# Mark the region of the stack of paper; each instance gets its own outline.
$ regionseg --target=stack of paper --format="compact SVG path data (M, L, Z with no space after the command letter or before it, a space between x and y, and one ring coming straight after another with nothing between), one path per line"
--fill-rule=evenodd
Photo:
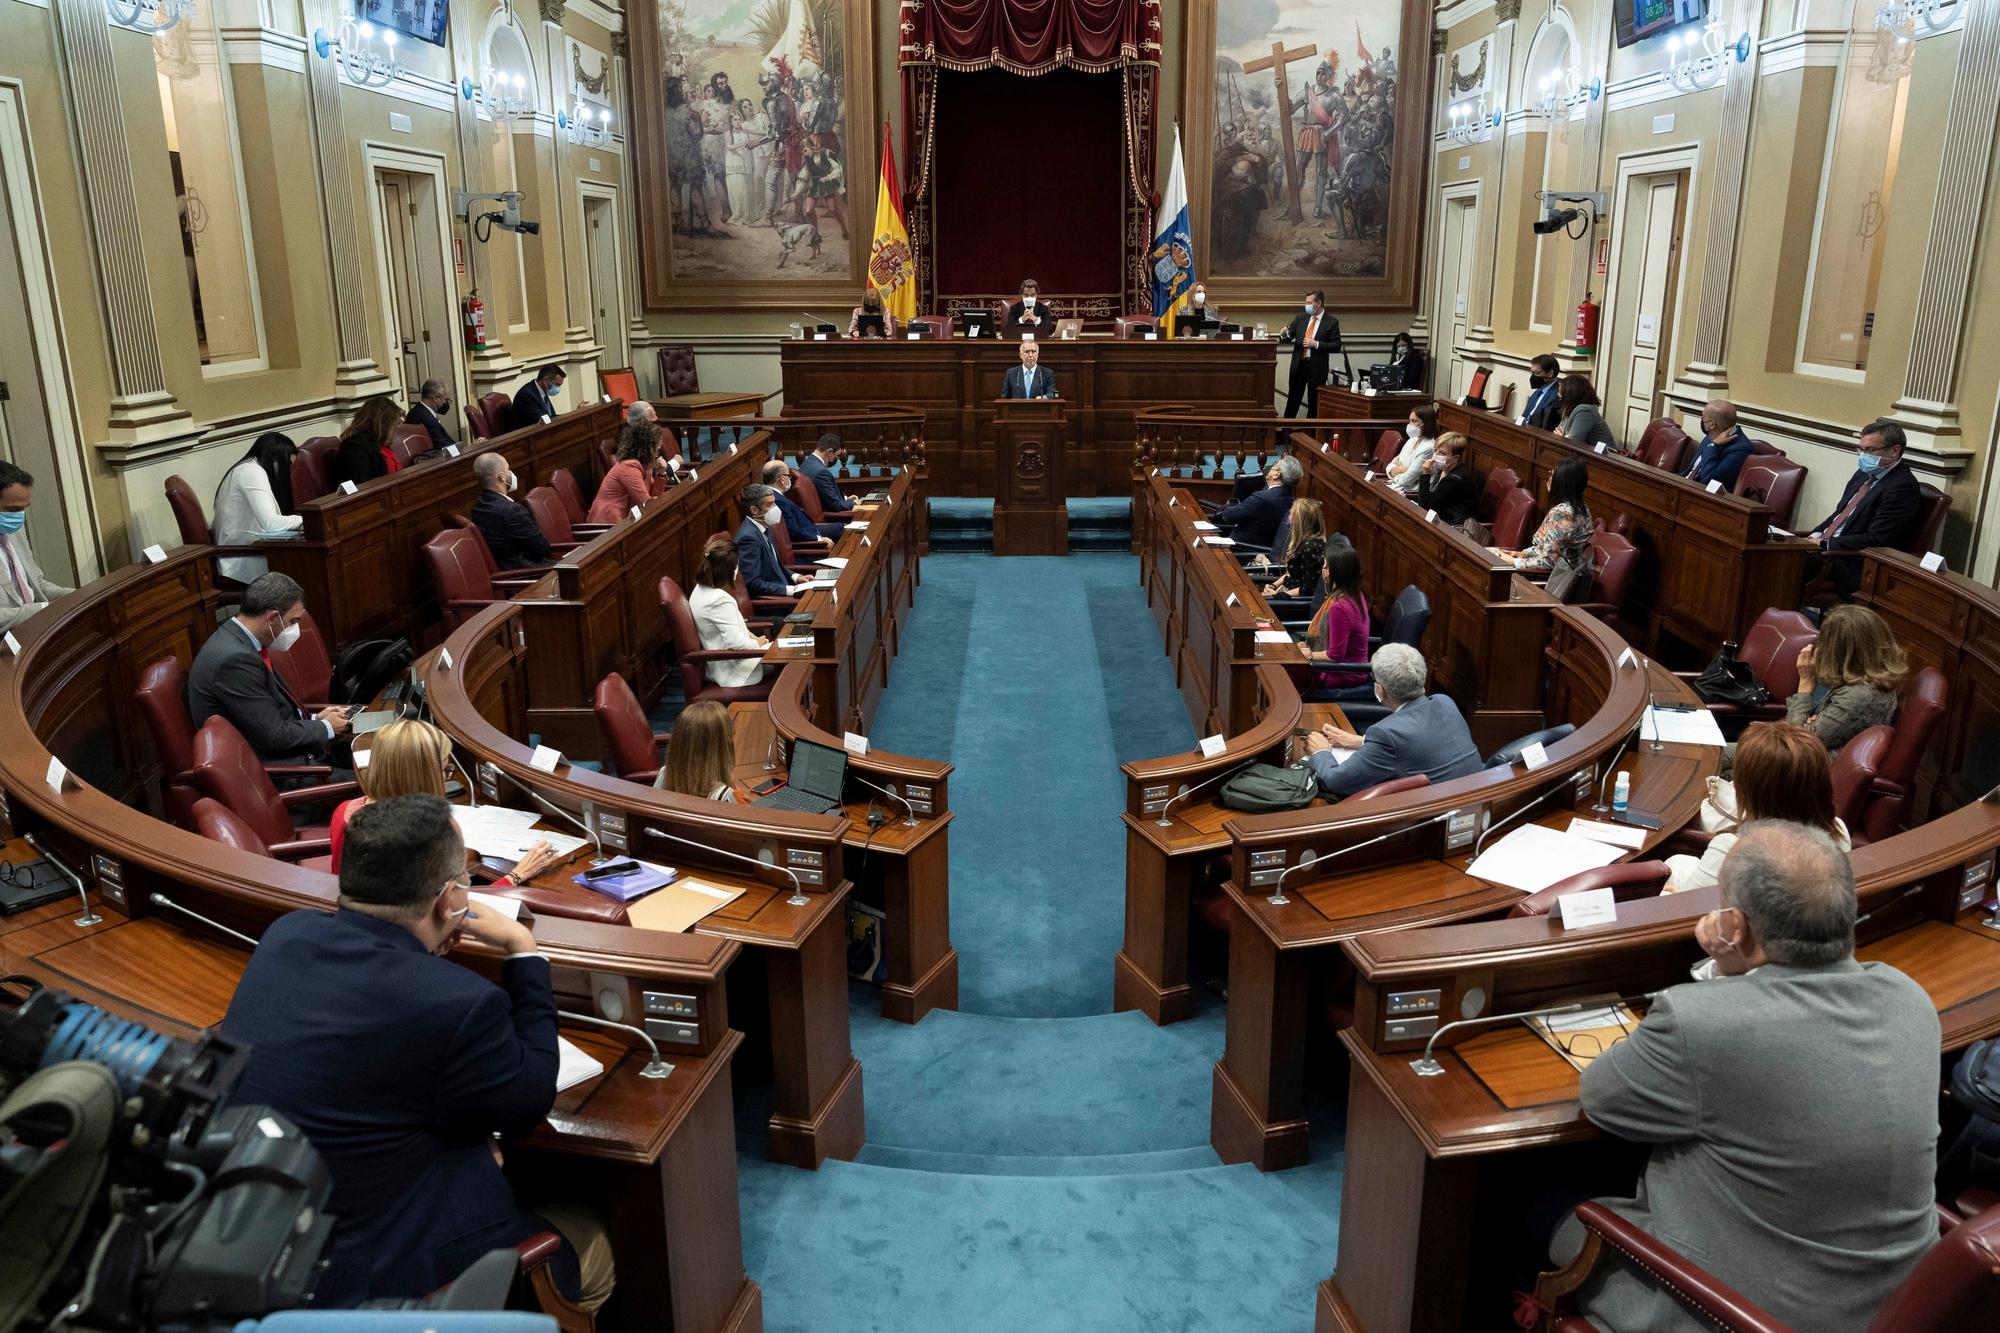
M1648 830L1631 825L1591 820L1580 818L1573 818L1567 832L1626 849L1637 850L1643 846Z
M1515 829L1489 847L1468 867L1469 875L1531 894L1574 875L1618 860L1621 849L1598 840L1529 823Z
M1259 644L1289 644L1293 642L1292 636L1288 632L1281 630L1259 630L1254 632L1254 641Z
M560 855L566 856L587 844L587 839L534 828L543 816L537 812L517 810L493 805L471 806L453 805L452 812L466 846L478 854L509 860L519 860L529 847L539 842L546 842Z
M1712 712L1706 709L1678 711L1649 707L1642 721L1641 735L1644 740L1725 747L1727 743Z
M557 1091L560 1092L601 1074L605 1071L605 1065L566 1039L558 1036L559 1063L556 1081Z
M816 565L829 567L836 570L844 569L849 562L848 558L842 557L826 557L814 561Z

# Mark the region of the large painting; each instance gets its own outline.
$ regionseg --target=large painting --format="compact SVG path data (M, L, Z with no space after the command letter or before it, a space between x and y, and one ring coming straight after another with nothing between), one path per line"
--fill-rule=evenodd
M876 175L873 129L870 0L639 0L633 6L634 138L640 161L647 304L797 304L835 296L852 305L871 238Z
M1203 279L1220 294L1241 301L1293 298L1300 287L1325 287L1335 308L1393 308L1414 303L1426 145L1423 141L1430 83L1429 6L1422 0L1193 0L1187 65L1189 178Z

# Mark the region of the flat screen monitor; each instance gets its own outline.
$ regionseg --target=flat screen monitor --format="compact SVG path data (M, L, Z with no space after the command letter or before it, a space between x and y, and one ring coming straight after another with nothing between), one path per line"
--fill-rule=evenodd
M864 338L882 338L886 336L885 318L880 314L864 313L857 317L856 328L858 335Z
M1707 0L1615 0L1614 8L1616 45L1622 48L1647 38L1659 35L1683 25L1701 23L1706 17Z
M442 47L446 44L449 0L356 0L355 11L358 19L391 29L415 39Z
M960 318L965 328L965 336L969 338L990 338L994 336L994 316L990 310L970 309L961 313Z
M1203 329L1205 317L1201 312L1181 312L1176 314L1174 324L1174 337L1179 338L1187 337L1192 333L1198 333Z

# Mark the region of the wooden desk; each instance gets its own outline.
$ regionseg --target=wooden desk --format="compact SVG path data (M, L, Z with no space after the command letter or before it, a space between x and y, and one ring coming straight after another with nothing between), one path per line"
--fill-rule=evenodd
M1319 1286L1316 1323L1320 1331L1474 1327L1504 1317L1505 1291L1467 1289L1475 1251L1474 1202L1486 1177L1516 1151L1581 1144L1598 1136L1580 1110L1575 1072L1526 1028L1462 1029L1438 1044L1442 1075L1420 1078L1409 1066L1426 1039L1390 1039L1387 994L1438 989L1440 1015L1505 1014L1605 992L1633 996L1687 980L1687 967L1700 958L1693 924L1720 901L1715 888L1621 904L1616 925L1566 933L1554 917L1500 920L1358 936L1343 947L1357 973L1354 1022L1339 1034L1351 1060L1339 1249L1335 1274ZM2000 1031L2000 935L1978 925L1977 901L2000 847L2000 804L1966 806L1925 827L1855 851L1861 913L1880 912L1864 926L1859 957L1887 962L1912 975L1938 1005L1947 1052ZM1560 1170L1565 1157L1545 1159L1545 1169Z
M939 495L981 496L997 494L997 469L991 442L992 404L1000 395L1006 371L1019 363L1015 341L957 339L941 341L784 340L779 344L786 413L852 409L878 403L905 404L924 411L931 479ZM1274 398L1275 343L1250 339L1240 342L1196 340L1124 341L1089 336L1075 341L1042 340L1041 364L1053 372L1061 397L1069 406L1069 495L1125 494L1138 411L1163 402L1198 404L1211 411L1270 415Z
M1390 427L1399 428L1414 407L1432 401L1429 395L1420 391L1365 394L1346 387L1328 384L1316 388L1313 410L1315 417L1345 420L1389 423Z
M662 397L651 400L659 417L700 419L737 417L756 414L768 395L751 392L714 391Z
M433 640L440 621L435 584L420 548L442 528L448 515L468 514L480 488L471 467L477 454L497 451L507 458L524 491L549 483L552 471L567 467L586 488L598 469L598 443L615 440L623 417L616 405L597 403L489 440L462 445L459 457L419 463L361 486L353 496L335 492L298 505L304 524L302 540L261 544L271 569L297 578L331 652L361 638L404 636L421 645Z
M994 553L998 556L1066 555L1068 551L1068 518L1064 498L1069 492L1068 406L1064 401L1045 399L1020 400L995 400L992 447L995 460Z

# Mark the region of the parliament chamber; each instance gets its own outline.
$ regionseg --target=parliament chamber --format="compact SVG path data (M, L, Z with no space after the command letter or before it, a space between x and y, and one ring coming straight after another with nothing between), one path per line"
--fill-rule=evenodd
M2000 361L1991 338L2000 8L1989 0L1574 0L780 0L0 1L0 556L0 1327L29 1329L932 1330L1974 1329L2000 1322Z

